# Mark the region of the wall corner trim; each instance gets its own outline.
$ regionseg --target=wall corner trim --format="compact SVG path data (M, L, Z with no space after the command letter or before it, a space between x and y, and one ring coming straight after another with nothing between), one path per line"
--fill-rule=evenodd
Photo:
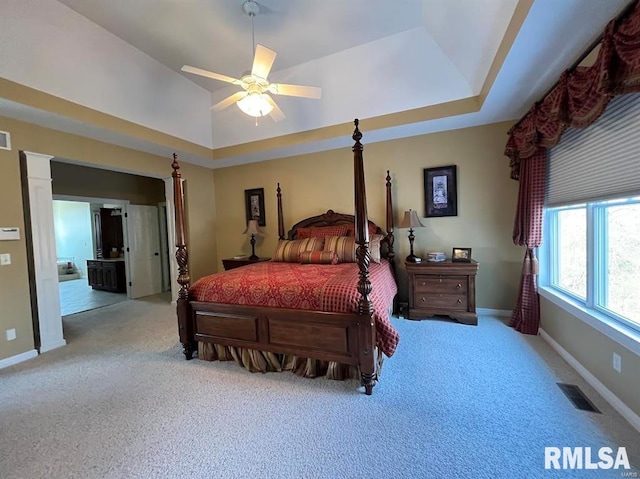
M33 358L37 357L38 353L36 349L34 349L0 360L0 369L15 365Z
M608 402L611 406L635 428L640 433L640 416L637 414L623 402L610 390L602 383L577 360L548 334L542 329L540 329L540 336L564 359Z

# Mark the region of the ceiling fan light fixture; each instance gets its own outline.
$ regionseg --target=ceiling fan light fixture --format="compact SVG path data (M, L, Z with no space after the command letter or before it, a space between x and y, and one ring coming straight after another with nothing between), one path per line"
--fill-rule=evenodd
M237 102L237 106L246 114L253 117L259 117L267 115L273 110L273 105L265 98L265 94L255 92L249 94Z

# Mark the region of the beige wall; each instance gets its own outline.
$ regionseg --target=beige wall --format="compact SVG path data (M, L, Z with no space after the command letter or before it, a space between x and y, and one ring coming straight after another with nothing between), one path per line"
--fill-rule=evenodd
M132 204L145 205L155 205L165 201L165 183L159 179L72 164L53 160L51 164L52 188L54 195L89 197L107 199L129 200Z
M0 226L18 226L24 232L23 211L18 151L23 150L46 154L84 163L90 166L99 166L141 175L159 178L169 177L171 173L171 159L148 154L45 128L5 118L0 116L0 130L11 132L12 151L0 150L0 163L2 170L0 177L0 204L5 206L0 211ZM33 343L25 240L23 235L20 241L0 241L0 253L11 253L12 265L0 267L0 360L33 349ZM183 175L187 184L190 260L191 277L196 278L215 271L217 261L214 229L215 221L213 177L212 170L188 164L183 164ZM5 329L16 328L17 340L6 342Z
M541 296L541 327L547 333L583 366L630 408L640 416L640 357L566 311ZM613 352L620 355L622 364L621 373L615 372L612 367Z
M509 179L508 159L502 155L510 122L371 144L366 144L366 123L363 141L369 218L384 228L385 218L385 178L387 168L391 171L394 184L394 205L396 224L400 221L404 211L412 207L422 216L424 212L423 168L454 164L458 166L458 217L424 219L425 228L416 229L415 253L423 256L430 251L444 251L449 255L453 246L472 247L474 257L480 264L477 285L477 307L511 310L515 302L523 252L512 244L511 235L518 183ZM285 228L306 217L323 213L330 208L338 212L353 213L353 153L348 148L216 170L215 175L217 213L219 224L225 226L216 231L219 259L250 252L248 240L242 233L245 226L244 189L265 188L266 216L266 235L257 244L257 255L270 257L277 243L276 185L279 181L282 187ZM400 264L408 254L408 230L396 230L396 249ZM406 274L403 265L399 275L401 299L407 297Z

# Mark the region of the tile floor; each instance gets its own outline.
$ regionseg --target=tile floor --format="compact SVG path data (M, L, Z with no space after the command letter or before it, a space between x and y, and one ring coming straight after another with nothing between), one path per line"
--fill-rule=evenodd
M89 286L86 278L79 279L61 282L59 284L61 311L62 317L80 312L98 308L123 301L128 299L126 293L114 293L103 291L94 290Z

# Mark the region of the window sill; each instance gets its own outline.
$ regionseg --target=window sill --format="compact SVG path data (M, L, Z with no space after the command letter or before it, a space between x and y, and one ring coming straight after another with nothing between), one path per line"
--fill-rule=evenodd
M542 286L538 288L540 295L562 309L576 317L595 329L634 353L640 356L640 334L630 328L628 328L603 314L588 308L569 297L551 288Z

